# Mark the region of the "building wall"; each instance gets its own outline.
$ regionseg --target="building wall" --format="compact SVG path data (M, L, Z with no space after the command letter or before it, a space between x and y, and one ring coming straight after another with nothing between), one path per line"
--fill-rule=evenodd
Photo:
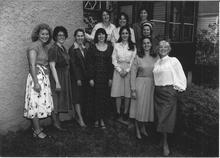
M201 1L200 3L199 1L198 16L198 22L197 29L208 29L208 25L214 23L218 21L219 15L219 2L217 1Z
M69 37L66 43L66 47L69 48L73 41L73 33L75 29L84 26L83 21L83 6L82 1L64 0L18 0L0 0L0 78L0 126L0 133L4 133L10 130L14 131L23 128L27 128L30 122L23 117L23 113L24 99L26 79L28 72L28 67L26 55L26 49L31 40L30 37L33 28L38 24L43 22L49 24L53 28L58 25L62 25L66 27L69 33Z

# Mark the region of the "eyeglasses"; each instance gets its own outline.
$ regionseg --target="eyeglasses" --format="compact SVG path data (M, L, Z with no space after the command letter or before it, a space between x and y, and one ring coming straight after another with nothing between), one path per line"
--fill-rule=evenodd
M65 35L63 34L59 34L56 36L61 37L65 37Z

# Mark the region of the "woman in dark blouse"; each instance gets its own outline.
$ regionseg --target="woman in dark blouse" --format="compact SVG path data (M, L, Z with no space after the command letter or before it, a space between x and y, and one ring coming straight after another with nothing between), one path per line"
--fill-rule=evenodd
M108 90L112 83L113 69L114 68L112 64L111 57L113 51L113 47L111 45L107 44L107 36L106 31L102 28L101 28L96 31L94 41L95 45L93 45L90 49L88 53L88 63L89 79L90 79L89 83L91 87L94 87L94 100L95 98L94 105L95 123L95 127L96 127L100 126L102 129L106 129L104 121L105 115L105 110L107 107L108 102L109 104L110 95L108 91Z
M72 89L73 103L75 106L75 108L77 116L77 121L81 127L86 127L86 125L83 118L83 114L85 116L87 100L87 96L88 78L86 62L86 56L88 51L85 46L84 44L85 34L83 30L81 29L77 29L74 33L75 42L73 44L70 48L69 50L70 60L70 69L71 81Z
M70 58L64 46L63 45L65 41L68 36L67 29L62 26L57 26L54 30L53 34L53 38L55 42L51 48L49 50L49 62L52 75L50 76L52 93L53 97L54 107L54 112L52 116L53 118L54 123L53 124L55 128L61 131L62 131L66 130L61 127L59 117L59 113L64 112L68 112L72 105L71 86L69 70L69 62Z

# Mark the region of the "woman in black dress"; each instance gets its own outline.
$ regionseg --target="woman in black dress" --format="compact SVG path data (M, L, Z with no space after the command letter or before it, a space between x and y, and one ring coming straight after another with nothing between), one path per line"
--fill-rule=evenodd
M70 70L73 99L73 103L74 103L77 116L77 121L81 127L86 127L86 125L84 121L83 116L85 113L86 107L85 107L87 103L86 101L87 96L88 78L86 62L86 56L88 51L85 46L84 44L85 34L83 30L81 29L77 29L74 33L75 42L73 44L70 48L69 50L70 60Z
M70 58L68 53L66 49L63 44L68 36L67 29L62 26L58 26L54 29L53 34L53 38L55 42L49 50L48 54L49 56L49 61L50 67L52 74L50 77L51 83L51 88L53 97L54 107L54 112L52 115L53 120L53 124L55 128L61 131L62 131L66 130L61 127L59 117L59 113L64 112L68 112L72 107L71 84L70 80L69 67L69 62Z
M95 45L93 45L90 49L88 53L88 63L89 79L90 79L89 83L91 87L94 87L94 105L95 123L95 127L96 127L100 126L102 129L106 129L104 121L105 115L105 110L107 107L108 102L109 104L110 95L108 90L112 83L113 69L114 68L112 64L111 57L113 51L113 47L111 45L107 44L107 35L106 31L102 28L101 28L96 31L94 41Z

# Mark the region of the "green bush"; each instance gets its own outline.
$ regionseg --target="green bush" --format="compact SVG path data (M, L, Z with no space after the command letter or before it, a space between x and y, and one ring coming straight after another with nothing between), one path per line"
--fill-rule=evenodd
M219 124L219 118L218 120L219 112L219 100L218 89L214 90L196 86L197 85L192 85L184 92L179 94L178 103L177 127L177 135L181 142L183 141L185 145L191 145L192 149L200 152L200 156L218 156Z

